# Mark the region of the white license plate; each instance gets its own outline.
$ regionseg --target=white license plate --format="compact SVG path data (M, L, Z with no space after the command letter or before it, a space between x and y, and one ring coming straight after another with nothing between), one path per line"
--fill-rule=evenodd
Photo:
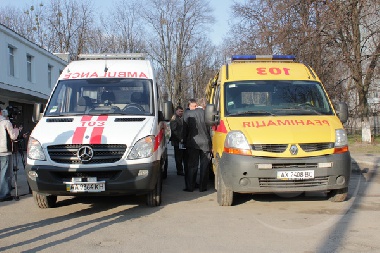
M72 192L100 192L105 191L105 181L101 181L99 182L80 182L82 183L76 182L67 182L66 185L66 190Z
M286 180L298 180L313 179L314 177L314 171L312 170L305 170L303 171L277 171L277 179Z

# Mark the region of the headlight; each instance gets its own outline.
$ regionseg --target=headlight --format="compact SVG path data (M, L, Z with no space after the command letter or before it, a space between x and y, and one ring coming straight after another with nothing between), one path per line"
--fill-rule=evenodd
M232 131L227 134L224 145L224 151L227 153L234 154L247 155L251 155L251 149L246 138L242 132L238 131Z
M42 147L38 140L34 139L33 137L29 137L29 139L27 147L27 154L28 158L35 160L46 160Z
M335 147L341 147L346 146L348 145L348 141L346 131L343 129L338 129L336 130L335 131Z
M348 141L346 131L343 129L338 129L336 130L335 131L335 145L334 152L335 154L339 154L343 153L348 152Z
M139 159L149 157L153 155L155 143L155 139L154 136L148 136L144 138L143 138L136 142L136 143L129 154L127 158L130 159Z

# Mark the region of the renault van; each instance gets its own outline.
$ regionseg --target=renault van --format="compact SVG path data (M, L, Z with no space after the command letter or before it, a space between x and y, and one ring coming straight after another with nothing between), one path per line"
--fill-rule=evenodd
M217 200L220 206L232 206L235 193L275 193L285 195L312 192L321 192L329 196L332 201L345 201L347 194L351 168L351 160L348 148L347 136L342 124L347 120L348 112L346 103L339 103L334 107L328 96L324 87L315 72L310 66L296 62L294 56L284 55L236 55L231 58L231 63L223 65L207 86L207 95L209 103L206 108L206 122L212 126L213 169L215 174L215 184L217 191Z

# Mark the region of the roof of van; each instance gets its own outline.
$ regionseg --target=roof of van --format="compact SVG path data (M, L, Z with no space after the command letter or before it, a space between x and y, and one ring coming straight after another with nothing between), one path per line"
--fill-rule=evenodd
M318 77L312 69L304 64L290 61L242 61L240 62L232 62L231 64L225 65L222 68L221 74L222 74L221 78L229 80L225 81L250 80L308 80L319 81Z
M153 72L151 62L148 60L138 60L132 59L128 60L124 59L99 59L95 60L83 60L73 61L68 64L60 76L58 80L71 79L76 79L99 78L139 78L154 79Z

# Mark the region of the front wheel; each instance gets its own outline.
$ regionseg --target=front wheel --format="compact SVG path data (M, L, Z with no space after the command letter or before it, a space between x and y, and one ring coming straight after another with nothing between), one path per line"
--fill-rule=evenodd
M341 189L332 190L328 193L329 199L332 202L342 202L346 200L348 193L348 187Z
M155 188L147 194L147 205L151 207L160 206L161 204L162 183L162 173L159 173L157 182Z
M220 170L218 168L217 176L216 174L217 180L217 201L220 206L231 206L233 202L233 192L230 188L226 187L226 186L223 180Z
M43 209L48 208L53 208L55 205L57 200L57 196L53 195L44 195L34 191L32 191L33 196L36 203L38 207Z
M168 158L166 155L164 162L162 174L162 178L165 179L167 178L168 168Z

